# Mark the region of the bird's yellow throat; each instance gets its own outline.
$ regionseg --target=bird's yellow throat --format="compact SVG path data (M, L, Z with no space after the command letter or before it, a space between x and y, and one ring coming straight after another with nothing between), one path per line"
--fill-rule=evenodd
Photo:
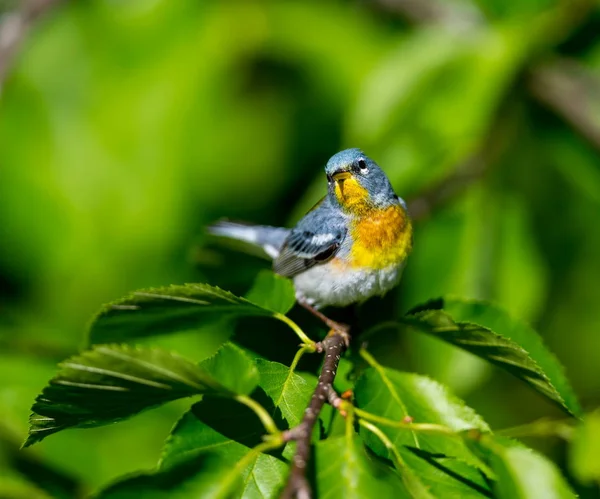
M367 190L359 184L357 180L349 174L345 174L343 178L336 180L335 187L335 195L343 210L359 215L371 209L369 202L369 194Z

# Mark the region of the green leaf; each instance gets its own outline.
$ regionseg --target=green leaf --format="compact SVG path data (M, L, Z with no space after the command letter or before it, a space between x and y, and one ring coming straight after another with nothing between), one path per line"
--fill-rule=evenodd
M214 450L225 457L229 463L238 461L253 446L260 442L264 431L256 417L249 409L233 401L215 398L203 400L194 404L189 411L185 413L175 426L164 445L160 468L170 467L179 462L187 460L202 453Z
M142 497L150 499L185 499L192 497L229 498L231 490L239 486L242 477L232 477L229 463L221 456L215 453L205 453L191 460L179 463L171 468L152 473L144 473L118 481L102 491L95 497L99 499L130 499L136 497Z
M271 271L263 270L257 276L253 286L246 295L247 300L259 306L277 313L285 314L295 305L295 291L291 280L275 274Z
M593 482L600 484L600 457L600 409L586 416L582 425L576 429L569 451L569 462L571 473L580 481L585 484L589 484Z
M377 416L401 423L404 418L409 417L416 423L431 423L445 426L456 432L474 428L487 432L489 428L482 418L460 400L449 393L445 387L427 377L401 372L376 365L364 371L356 383L355 392L356 403L359 408ZM403 446L410 446L424 451L443 454L449 457L457 458L480 469L490 476L492 475L487 466L468 449L460 435L443 435L416 431L405 428L396 428L373 422L385 433L397 449ZM389 458L388 451L378 439L368 431L360 430L365 442L379 455Z
M287 465L268 454L251 455L244 463L243 469L239 469L222 455L216 452L206 452L191 459L153 473L146 473L124 479L110 486L98 495L96 499L130 499L136 497L155 499L187 499L191 497L218 499L245 498L275 499L284 482Z
M229 470L229 474L219 478L235 485L230 491L237 490L235 497L276 497L277 493L284 483L288 467L282 460L275 456L263 454L248 456L251 449L262 441L264 430L256 417L249 409L230 400L214 398L196 403L178 422L168 439L163 452L160 469L163 470L175 467L180 463L189 461L206 454L218 454ZM246 456L250 458L237 470L233 469Z
M13 437L9 428L4 424L0 423L0 479L0 498L27 499L72 499L77 496L83 484L73 476L57 467L46 459L42 460L31 452L21 450L18 442Z
M18 472L3 470L2 479L0 482L0 497L11 499L55 499L49 493L36 485L28 481L20 474Z
M89 331L89 344L100 344L126 341L136 338L195 330L202 323L216 318L252 316L263 316L272 317L274 312L219 288L204 284L186 284L137 291L119 300L105 305L92 321Z
M67 428L100 426L127 418L145 409L179 398L200 394L237 395L233 389L237 386L246 391L251 388L252 379L257 382L256 368L236 357L234 366L241 381L237 385L231 384L228 378L223 379L229 386L223 385L204 368L176 355L160 349L138 348L125 345L104 345L95 347L62 363L60 371L37 398L32 408L33 413L30 419L30 432L25 446L38 442L49 435ZM221 363L218 353L214 360L205 364L210 368ZM220 353L231 351L229 346Z
M242 349L231 343L226 343L219 349L215 355L201 362L199 367L209 373L213 379L218 380L219 384L234 393L245 395L249 394L255 389L259 382L259 373L256 364Z
M420 331L427 333L470 352L506 370L525 382L573 415L581 415L581 408L558 360L545 346L541 338L532 328L521 322L513 319L505 312L496 306L485 302L452 298L441 298L417 307L402 319L403 323L414 327Z
M488 446L492 452L490 460L490 464L497 476L495 490L496 496L500 499L575 499L575 495L558 469L551 461L533 450L516 445L506 446L500 444L489 437L482 439L482 444Z
M432 453L412 447L400 447L399 452L409 473L403 473L405 485L411 492L426 487L432 497L448 499L473 499L492 498L492 493L487 479L477 468L473 467L462 461L437 453Z
M316 384L316 378L310 383L303 377L293 372L287 367L282 364L261 359L257 359L257 366L260 373L260 385L267 394L273 401L275 407L280 409L283 416L291 428L299 424L303 416L304 411L308 405Z
M366 497L389 498L411 498L406 490L399 475L394 470L378 461L367 453L359 437L351 431L342 437L332 437L321 441L316 444L315 463L318 497L349 499L361 499Z

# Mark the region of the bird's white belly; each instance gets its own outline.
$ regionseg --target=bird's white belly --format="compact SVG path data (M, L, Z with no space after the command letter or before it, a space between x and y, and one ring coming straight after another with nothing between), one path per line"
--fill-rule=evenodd
M317 265L296 276L294 280L297 299L305 301L318 308L330 305L340 307L363 301L373 296L381 296L395 286L400 280L404 264L392 266L377 270L346 268L336 268L334 264L330 262L322 265Z

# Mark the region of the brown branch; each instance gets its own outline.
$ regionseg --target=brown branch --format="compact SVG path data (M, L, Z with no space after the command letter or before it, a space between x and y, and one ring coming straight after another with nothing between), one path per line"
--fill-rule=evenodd
M395 13L401 16L409 22L415 24L434 24L443 25L452 28L468 28L475 25L481 24L483 17L479 11L471 4L467 2L460 4L454 3L450 4L445 0L375 0L374 4L386 11Z
M20 3L20 9L11 12L3 14L0 20L0 85L4 80L8 72L14 58L21 44L34 22L62 0L25 0Z
M325 356L318 382L309 404L299 425L284 432L284 440L289 441L295 440L297 444L296 452L292 460L291 470L286 487L281 495L281 499L309 499L312 495L310 486L306 477L306 467L310 457L311 441L314 426L326 401L330 401L335 406L339 398L333 389L333 382L335 378L341 356L347 345L348 335L333 329L328 336L318 345L319 351L323 351Z
M563 59L557 59L553 62L539 67L532 71L528 80L529 91L537 100L566 121L576 131L588 140L596 149L600 150L600 122L595 111L600 104L600 77L590 72L573 60Z

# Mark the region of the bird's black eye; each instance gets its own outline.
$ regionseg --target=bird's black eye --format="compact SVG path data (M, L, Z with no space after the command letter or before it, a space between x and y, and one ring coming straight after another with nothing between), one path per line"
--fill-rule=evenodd
M361 157L358 161L358 166L361 171L365 171L367 170L367 166L366 161L362 158Z

